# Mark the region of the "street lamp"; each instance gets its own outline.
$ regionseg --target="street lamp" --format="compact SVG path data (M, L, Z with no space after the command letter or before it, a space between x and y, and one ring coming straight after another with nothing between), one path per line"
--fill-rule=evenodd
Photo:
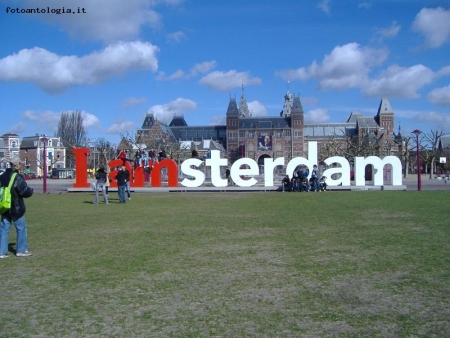
M44 134L40 139L43 143L43 193L46 194L47 190L47 161L46 146L48 140L49 140Z
M417 173L417 177L418 191L421 191L421 170L420 157L419 140L419 136L421 133L421 131L416 129L416 130L413 131L413 133L416 137L417 153L417 166L418 168Z

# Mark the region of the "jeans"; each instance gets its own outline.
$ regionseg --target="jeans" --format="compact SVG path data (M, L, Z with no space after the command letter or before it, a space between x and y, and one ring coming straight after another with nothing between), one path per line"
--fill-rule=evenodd
M125 185L121 185L119 186L118 187L118 192L119 198L119 202L124 203L126 202L126 197L125 193L126 187Z
M105 185L104 187L104 183L97 183L96 188L97 186L97 189L95 189L95 198L93 203L96 204L98 204L99 203L98 198L98 189L100 187L101 187L103 195L103 199L106 205L107 203L108 205L108 201L106 187Z
M0 255L6 255L8 250L8 239L11 225L11 221L13 223L16 229L16 252L24 252L28 251L27 238L27 228L24 215L18 218L9 216L2 215L1 219L0 230Z
M130 190L130 183L128 180L126 183L126 191L129 199L131 197Z

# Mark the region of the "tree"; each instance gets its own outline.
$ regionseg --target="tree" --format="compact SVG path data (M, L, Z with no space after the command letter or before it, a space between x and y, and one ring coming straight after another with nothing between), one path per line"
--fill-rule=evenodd
M444 135L444 131L437 131L431 130L431 132L421 134L421 143L423 143L422 156L424 156L426 165L430 165L429 178L432 179L435 172L435 165L440 153L440 151L438 148L440 138Z
M66 157L69 163L71 164L75 162L75 157L73 153L73 148L84 146L86 143L86 133L84 128L82 115L81 111L74 111L70 112L62 112L61 115L56 136L60 137L61 141L66 148Z

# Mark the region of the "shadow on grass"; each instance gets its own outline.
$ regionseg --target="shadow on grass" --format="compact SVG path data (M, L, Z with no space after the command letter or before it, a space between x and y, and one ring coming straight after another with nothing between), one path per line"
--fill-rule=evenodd
M8 251L14 254L14 255L16 254L16 250L15 247L16 243L12 242L13 243L9 243L8 246Z

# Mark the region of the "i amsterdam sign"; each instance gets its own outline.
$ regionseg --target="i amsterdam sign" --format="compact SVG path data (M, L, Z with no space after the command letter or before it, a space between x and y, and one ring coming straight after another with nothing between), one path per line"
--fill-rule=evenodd
M383 168L387 165L391 165L392 186L402 186L402 168L400 160L394 156L388 156L381 159L375 156L366 157L354 157L354 172L355 186L365 186L365 167L371 164L374 168L374 177L373 184L383 186ZM253 176L259 175L259 167L255 160L248 158L241 158L233 163L230 169L230 177L236 185L242 187L252 187L258 182ZM328 177L327 184L331 186L350 186L350 163L344 157L334 156L323 161L327 165L337 165L324 171L323 175ZM151 187L161 187L161 169L166 167L168 175L168 187L178 187L178 167L175 161L168 159L164 159L157 163L153 163L154 168L151 172ZM184 161L181 165L181 171L192 179L185 178L179 183L185 187L199 187L203 185L206 177L203 171L196 169L202 165L203 161L195 158L191 158ZM227 179L221 177L221 169L228 166L228 159L220 157L220 150L211 150L211 159L205 159L204 165L210 167L212 185L216 187L224 187L228 185ZM90 151L89 148L76 148L74 152L76 159L76 178L73 188L89 188L87 173L87 155ZM292 173L298 165L306 165L312 173L313 165L317 163L317 142L308 142L308 158L298 157L292 159L287 163L286 173ZM276 167L285 165L285 157L274 158L264 158L264 187L274 187L274 179L273 172ZM144 173L144 166L134 168L134 181L130 182L130 186L136 188L145 186ZM123 159L109 161L108 166L112 169L123 164ZM113 179L118 171L112 170L109 175ZM340 174L338 179L332 179L333 174ZM131 170L130 163L126 162L126 166ZM116 182L112 181L111 186L117 186Z

